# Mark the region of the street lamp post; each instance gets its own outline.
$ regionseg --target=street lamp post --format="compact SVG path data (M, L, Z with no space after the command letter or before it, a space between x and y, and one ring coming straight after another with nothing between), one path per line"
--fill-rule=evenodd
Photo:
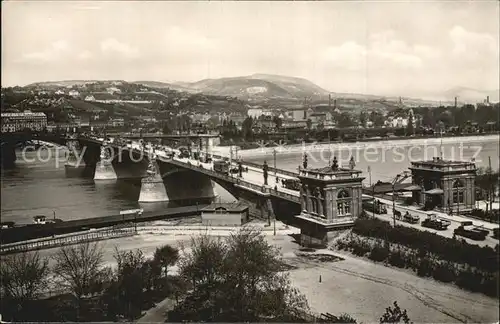
M393 215L393 223L395 227L396 225L396 219L395 214L396 216L395 203L395 186L396 182L395 181L392 185L392 199ZM398 176L399 178L399 175Z
M277 179L277 175L276 162L276 149L273 149L274 166L274 174L276 179Z
M276 215L275 215L273 220L274 230L274 236L276 236Z

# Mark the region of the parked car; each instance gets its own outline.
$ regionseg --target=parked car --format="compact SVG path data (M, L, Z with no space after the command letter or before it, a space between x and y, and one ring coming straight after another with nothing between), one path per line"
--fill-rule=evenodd
M429 214L427 218L422 221L421 225L424 227L430 228L438 230L446 230L451 223L450 221L443 219L437 217L436 214Z
M374 212L378 214L386 214L387 212L387 208L385 204L380 202L379 200L374 200L376 201L364 201L362 204L363 209L364 209L370 212Z
M419 216L410 214L408 211L407 211L403 217L403 221L413 224L417 224L421 221L420 220Z
M489 232L488 230L481 226L474 226L472 221L466 221L461 223L461 224L458 228L454 230L454 234L474 240L479 241L485 240Z

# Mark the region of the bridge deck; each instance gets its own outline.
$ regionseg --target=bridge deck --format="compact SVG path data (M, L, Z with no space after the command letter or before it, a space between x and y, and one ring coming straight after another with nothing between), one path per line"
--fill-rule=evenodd
M227 175L213 171L213 162L204 163L194 159L173 157L175 158L169 158L167 152L162 150L156 150L155 152L160 160L166 162L177 165L184 168L188 168L198 172L203 173L213 178L217 178L237 184L241 187L246 188L253 191L257 191L290 201L296 203L300 203L299 192L285 188L281 185L280 181L276 182L276 176L280 179L289 179L294 178L297 174L288 171L276 169L276 174L273 168L268 175L268 186L264 185L263 171L252 164L241 162L244 166L248 167L248 172L244 172L241 178L236 174ZM140 143L126 144L131 149L141 151ZM165 151L171 148L164 146Z

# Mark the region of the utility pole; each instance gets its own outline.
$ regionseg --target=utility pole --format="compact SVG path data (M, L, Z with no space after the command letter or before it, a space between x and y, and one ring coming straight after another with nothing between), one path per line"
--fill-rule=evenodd
M490 213L492 210L493 198L494 194L493 185L493 171L491 165L491 156L488 157L489 165L489 174L488 178L489 182L489 205Z
M392 185L392 198L393 216L393 220L394 228L396 225L396 219L395 214L396 216L395 203L395 188L396 180ZM396 177L399 178L399 175Z
M372 215L374 219L375 217L375 186L376 185L372 184L371 171L371 165L370 167L369 165L367 170L369 174L369 179L370 187L372 187L372 192L373 206Z
M276 149L273 149L274 166L274 171L275 177L277 176L276 163Z
M232 164L233 152L233 147L231 144L230 149L230 155L229 168L229 172L232 178L231 168Z

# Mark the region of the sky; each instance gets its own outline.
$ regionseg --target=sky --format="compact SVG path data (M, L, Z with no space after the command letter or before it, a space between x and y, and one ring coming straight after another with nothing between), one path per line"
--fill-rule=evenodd
M25 85L33 82L82 79L142 81L181 81L190 82L208 78L230 77L264 73L303 77L330 91L387 95L414 95L444 91L456 87L468 87L480 90L494 90L499 88L499 1L395 2L390 1L338 2L196 2L192 1L168 2L31 1L2 1L2 86Z

